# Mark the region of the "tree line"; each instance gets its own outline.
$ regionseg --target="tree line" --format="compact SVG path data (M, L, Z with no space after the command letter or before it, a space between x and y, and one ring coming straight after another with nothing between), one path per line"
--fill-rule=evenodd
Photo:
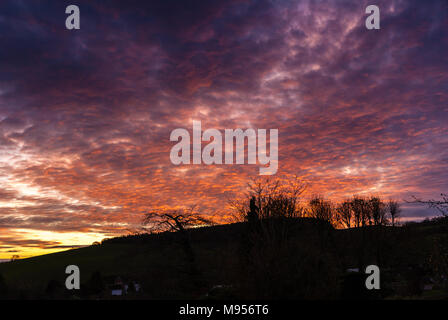
M401 210L399 202L391 199L386 201L379 196L365 196L355 195L351 198L346 199L340 203L336 203L320 195L313 195L309 201L302 201L302 195L305 190L305 185L299 181L301 180L289 181L286 185L279 180L274 181L264 180L262 181L253 181L248 184L249 187L246 196L237 200L231 201L231 206L237 213L239 220L246 220L278 218L302 218L306 217L326 221L338 228L347 228L384 225L390 225L395 226L399 219Z
M355 195L351 199L347 199L340 203L336 204L320 196L313 197L308 204L308 208L304 211L311 217L330 222L333 226L346 228L385 225L392 224L390 225L395 226L400 215L401 210L398 201L394 200L385 201L378 196L363 197Z

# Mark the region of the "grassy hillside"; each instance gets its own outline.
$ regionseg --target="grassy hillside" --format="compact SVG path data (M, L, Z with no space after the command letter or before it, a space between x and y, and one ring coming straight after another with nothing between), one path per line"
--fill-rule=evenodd
M109 239L98 245L0 264L0 296L4 298L80 298L84 299L111 298L111 290L118 279L126 283L138 283L143 289L118 298L165 299L256 298L278 299L282 298L301 299L377 298L446 298L448 224L446 219L394 228L390 227L372 227L344 230L335 230L328 224L312 219L292 219L294 220L265 222L263 226L254 227L244 223L193 229L188 231L195 258L190 260L185 251L184 240L177 233L167 233L155 235L138 235ZM362 271L368 264L377 264L381 270L381 290L374 292L364 290L364 274L347 274L347 268L358 268ZM65 267L74 264L81 269L81 290L69 291L65 289ZM432 290L422 290L427 284L432 284Z

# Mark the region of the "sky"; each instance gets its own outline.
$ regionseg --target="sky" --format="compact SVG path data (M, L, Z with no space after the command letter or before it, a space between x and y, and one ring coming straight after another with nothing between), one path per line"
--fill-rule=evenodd
M448 6L445 0L400 0L374 1L380 9L380 30L367 30L365 9L371 2L356 0L320 1L303 0L279 1L250 0L206 1L76 1L2 0L0 8L0 259L7 259L16 254L25 257L80 246L137 230L146 211L153 210L180 209L195 205L200 212L223 222L229 222L232 215L227 203L245 191L248 180L258 177L258 165L173 165L170 160L170 133L177 128L192 129L192 120L201 121L203 129L279 129L279 168L274 178L287 179L297 175L308 187L304 198L317 193L338 201L355 194L376 194L402 202L413 195L424 198L436 198L448 189ZM438 213L419 206L403 203L403 220L423 219ZM80 30L67 30L65 8L72 3L80 6Z

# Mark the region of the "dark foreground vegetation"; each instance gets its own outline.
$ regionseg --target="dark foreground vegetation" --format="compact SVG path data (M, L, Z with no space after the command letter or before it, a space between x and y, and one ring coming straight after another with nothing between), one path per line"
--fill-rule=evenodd
M142 223L146 233L109 239L89 247L0 264L0 298L7 299L212 299L448 299L448 223L446 201L428 203L440 210L444 216L428 221L397 226L400 210L397 201L383 201L378 196L364 197L356 196L336 205L317 195L304 206L299 198L305 188L300 184L281 185L277 182L252 183L245 198L231 203L242 222L226 225L210 226L211 222L193 211L149 212ZM81 271L81 289L68 291L65 286L65 268L70 265L77 265ZM380 267L380 290L367 290L365 270L370 264ZM155 229L157 233L147 233Z
M185 250L183 237L178 233L144 234L109 239L98 245L38 257L0 264L0 294L1 298L40 299L111 299L247 299L251 298L274 299L401 299L405 298L428 299L448 297L447 279L448 219L444 218L397 227L387 226L370 226L364 228L334 229L329 223L312 218L293 218L278 220L267 220L258 225L243 223L193 229L187 231L194 257ZM364 290L364 267L370 264L377 264L381 270L381 290ZM71 264L78 265L81 271L81 290L65 290L65 267ZM123 282L128 284L127 294L117 297L112 296L112 290L121 287ZM346 272L359 267L360 272Z

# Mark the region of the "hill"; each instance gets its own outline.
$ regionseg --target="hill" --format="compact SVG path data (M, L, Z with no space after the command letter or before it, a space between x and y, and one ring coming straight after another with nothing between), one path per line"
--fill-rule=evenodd
M448 253L448 227L447 218L399 227L380 226L337 230L327 223L315 219L303 218L277 221L265 221L256 227L243 223L188 229L188 238L194 253L193 258L186 254L185 239L177 233L145 234L120 237L106 240L97 245L0 264L0 297L7 298L120 299L209 299L232 298L295 299L328 299L351 298L379 299L388 298L447 298ZM364 267L371 264L379 265L381 272L381 290L370 292L364 289ZM65 268L69 265L77 265L81 271L81 290L65 290ZM123 295L117 297L111 296L113 290L121 289ZM347 269L360 269L359 273L347 273ZM126 284L129 292L124 295Z

